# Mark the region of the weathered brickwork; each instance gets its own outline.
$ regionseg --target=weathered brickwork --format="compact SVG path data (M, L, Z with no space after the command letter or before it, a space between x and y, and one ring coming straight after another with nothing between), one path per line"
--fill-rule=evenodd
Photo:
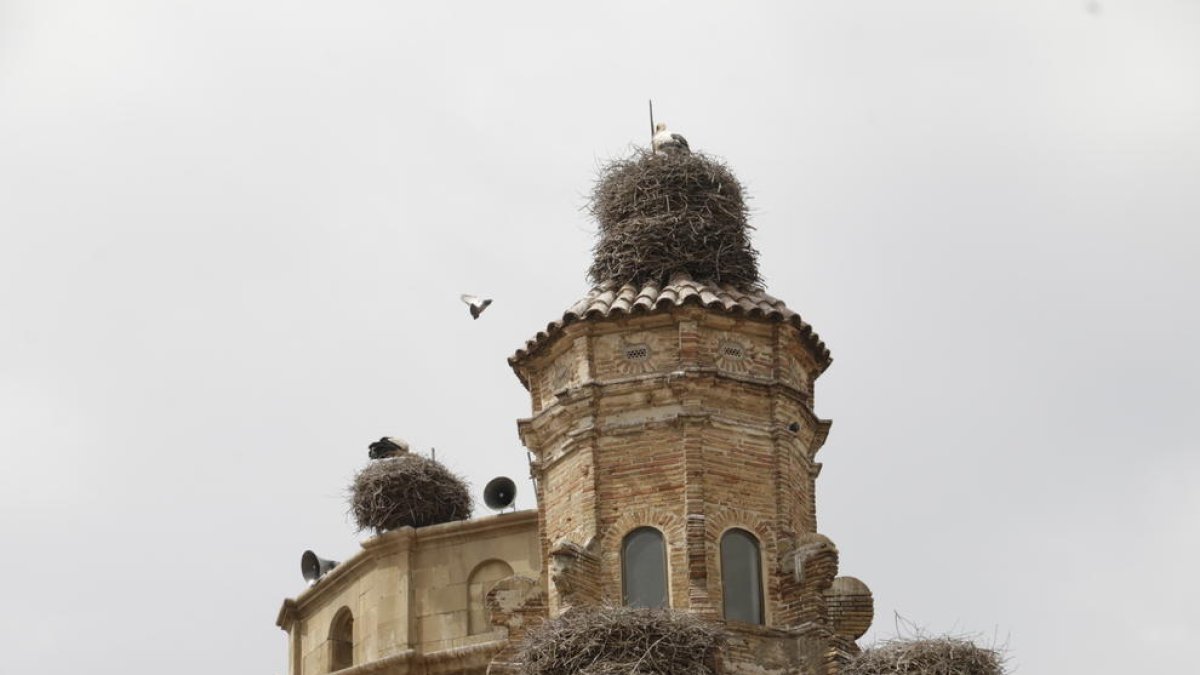
M844 576L835 578L830 588L824 591L830 622L835 633L855 641L867 632L873 620L873 597L868 587L861 581L853 577Z
M653 527L665 535L669 605L718 619L724 615L719 551L723 535L734 527L749 532L758 540L762 562L765 626L746 626L747 635L729 653L729 672L827 672L841 643L832 629L826 593L837 573L837 548L817 531L814 491L820 465L814 459L830 427L812 412L812 384L821 369L811 338L789 323L733 316L693 307L678 308L609 320L595 319L566 326L557 337L513 362L523 382L555 382L553 394L533 394L533 417L519 422L522 440L533 453L541 514L539 534L545 551L557 546L585 552L599 574L587 594L598 602L622 603L621 548L625 536L638 527ZM578 602L578 589L555 583L551 572L548 588L550 616ZM552 373L572 373L568 380Z
M504 645L493 657L487 669L487 675L514 675L520 672L520 664L515 660L521 643L528 632L542 623L548 616L547 595L541 581L521 576L514 576L497 582L487 596L487 604L490 611L491 622L507 636Z

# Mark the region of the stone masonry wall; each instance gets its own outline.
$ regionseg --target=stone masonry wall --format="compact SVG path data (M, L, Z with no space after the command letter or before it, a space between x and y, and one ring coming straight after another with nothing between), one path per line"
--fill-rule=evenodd
M481 577L475 572L504 569L512 574L537 577L542 566L535 512L528 511L419 528L403 528L365 541L361 552L343 561L315 585L292 600L285 601L278 624L289 632L289 672L293 675L316 675L329 672L331 644L329 640L333 618L344 607L353 615L353 664L378 664L372 673L402 673L418 667L421 672L459 672L457 664L478 661L480 673L505 637L504 631L486 627L483 632L471 634L469 618L473 611L486 617L485 592L472 588L472 581Z

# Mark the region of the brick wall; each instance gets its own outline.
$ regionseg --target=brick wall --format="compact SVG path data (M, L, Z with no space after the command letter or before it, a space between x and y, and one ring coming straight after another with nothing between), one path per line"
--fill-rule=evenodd
M791 566L798 536L816 531L814 487L818 466L813 460L828 424L812 414L811 401L817 361L796 329L789 324L728 316L697 308L678 308L641 316L581 322L568 326L556 340L516 365L526 381L539 383L533 404L534 416L521 422L522 439L536 457L535 467L542 515L540 534L544 551L567 541L597 558L599 596L606 602L621 603L620 552L623 536L640 525L660 528L667 542L670 605L721 616L719 538L731 527L743 528L758 537L764 570L767 622L796 621L798 599L784 596L797 593ZM553 583L548 590L552 614L563 606Z

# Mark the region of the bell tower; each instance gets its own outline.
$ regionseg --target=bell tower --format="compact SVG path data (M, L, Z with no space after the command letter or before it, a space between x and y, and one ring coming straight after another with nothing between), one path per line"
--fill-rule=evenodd
M725 622L735 636L723 659L762 662L765 644L780 667L802 667L800 672L831 673L871 623L871 593L857 579L837 577L838 549L817 530L815 488L821 465L816 459L831 426L814 412L814 383L830 364L829 350L801 317L761 289L739 185L725 167L704 155L646 153L610 168L598 182L592 204L601 232L591 273L595 288L509 359L532 400L532 415L518 422L520 437L532 454L539 509L539 528L551 618L573 606L600 604L667 606Z

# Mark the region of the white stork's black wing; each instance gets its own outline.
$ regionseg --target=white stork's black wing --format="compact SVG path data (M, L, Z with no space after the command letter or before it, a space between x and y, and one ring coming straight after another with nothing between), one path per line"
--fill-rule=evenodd
M671 133L671 139L675 142L679 144L683 149L690 151L690 147L685 137L679 134L675 133Z

